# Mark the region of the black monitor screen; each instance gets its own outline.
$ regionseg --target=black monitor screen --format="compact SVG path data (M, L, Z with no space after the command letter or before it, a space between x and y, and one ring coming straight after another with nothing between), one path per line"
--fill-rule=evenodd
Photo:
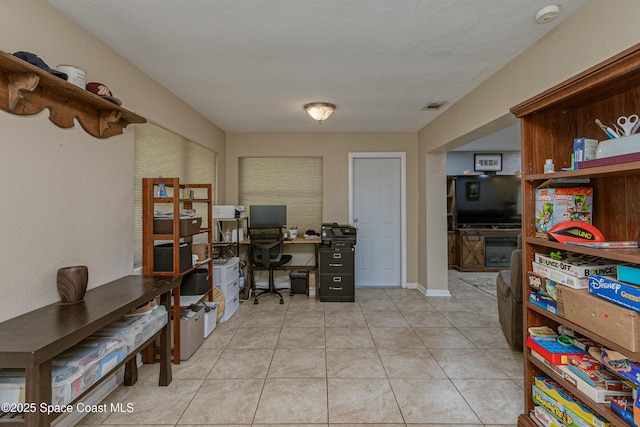
M283 227L287 224L286 211L286 205L250 205L249 215L250 227L271 227L275 226L279 227Z

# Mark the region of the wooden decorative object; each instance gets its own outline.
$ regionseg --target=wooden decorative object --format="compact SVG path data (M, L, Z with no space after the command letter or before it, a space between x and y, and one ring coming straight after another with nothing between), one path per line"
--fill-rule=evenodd
M11 114L20 115L36 115L46 108L50 111L49 120L57 126L63 128L72 128L77 120L86 132L97 138L106 138L123 133L123 129L130 123L145 123L146 119L90 92L78 87L18 58L4 52L0 52L0 109Z
M57 287L63 304L73 304L83 300L87 288L88 278L88 266L72 266L59 269L57 272Z

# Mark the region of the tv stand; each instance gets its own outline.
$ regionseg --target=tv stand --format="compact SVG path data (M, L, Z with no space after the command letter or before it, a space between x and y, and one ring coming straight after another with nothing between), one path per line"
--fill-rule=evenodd
M454 237L455 253L455 260L454 269L465 272L496 272L504 269L508 269L511 251L517 247L517 238L522 229L509 226L494 225L489 227L467 228L456 228Z

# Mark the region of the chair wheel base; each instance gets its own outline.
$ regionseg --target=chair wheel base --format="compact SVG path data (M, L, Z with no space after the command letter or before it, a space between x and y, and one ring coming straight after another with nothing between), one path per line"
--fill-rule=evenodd
M257 306L258 302L258 299L256 299L258 298L254 299L254 304L256 304Z
M284 304L284 300L282 299L281 298L279 303L282 304L280 305Z

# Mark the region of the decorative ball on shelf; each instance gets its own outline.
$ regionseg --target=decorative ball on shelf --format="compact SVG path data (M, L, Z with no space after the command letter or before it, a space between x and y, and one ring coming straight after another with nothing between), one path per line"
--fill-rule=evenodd
M58 269L57 274L57 288L60 295L62 304L73 304L82 301L86 291L88 280L88 266L71 266Z

